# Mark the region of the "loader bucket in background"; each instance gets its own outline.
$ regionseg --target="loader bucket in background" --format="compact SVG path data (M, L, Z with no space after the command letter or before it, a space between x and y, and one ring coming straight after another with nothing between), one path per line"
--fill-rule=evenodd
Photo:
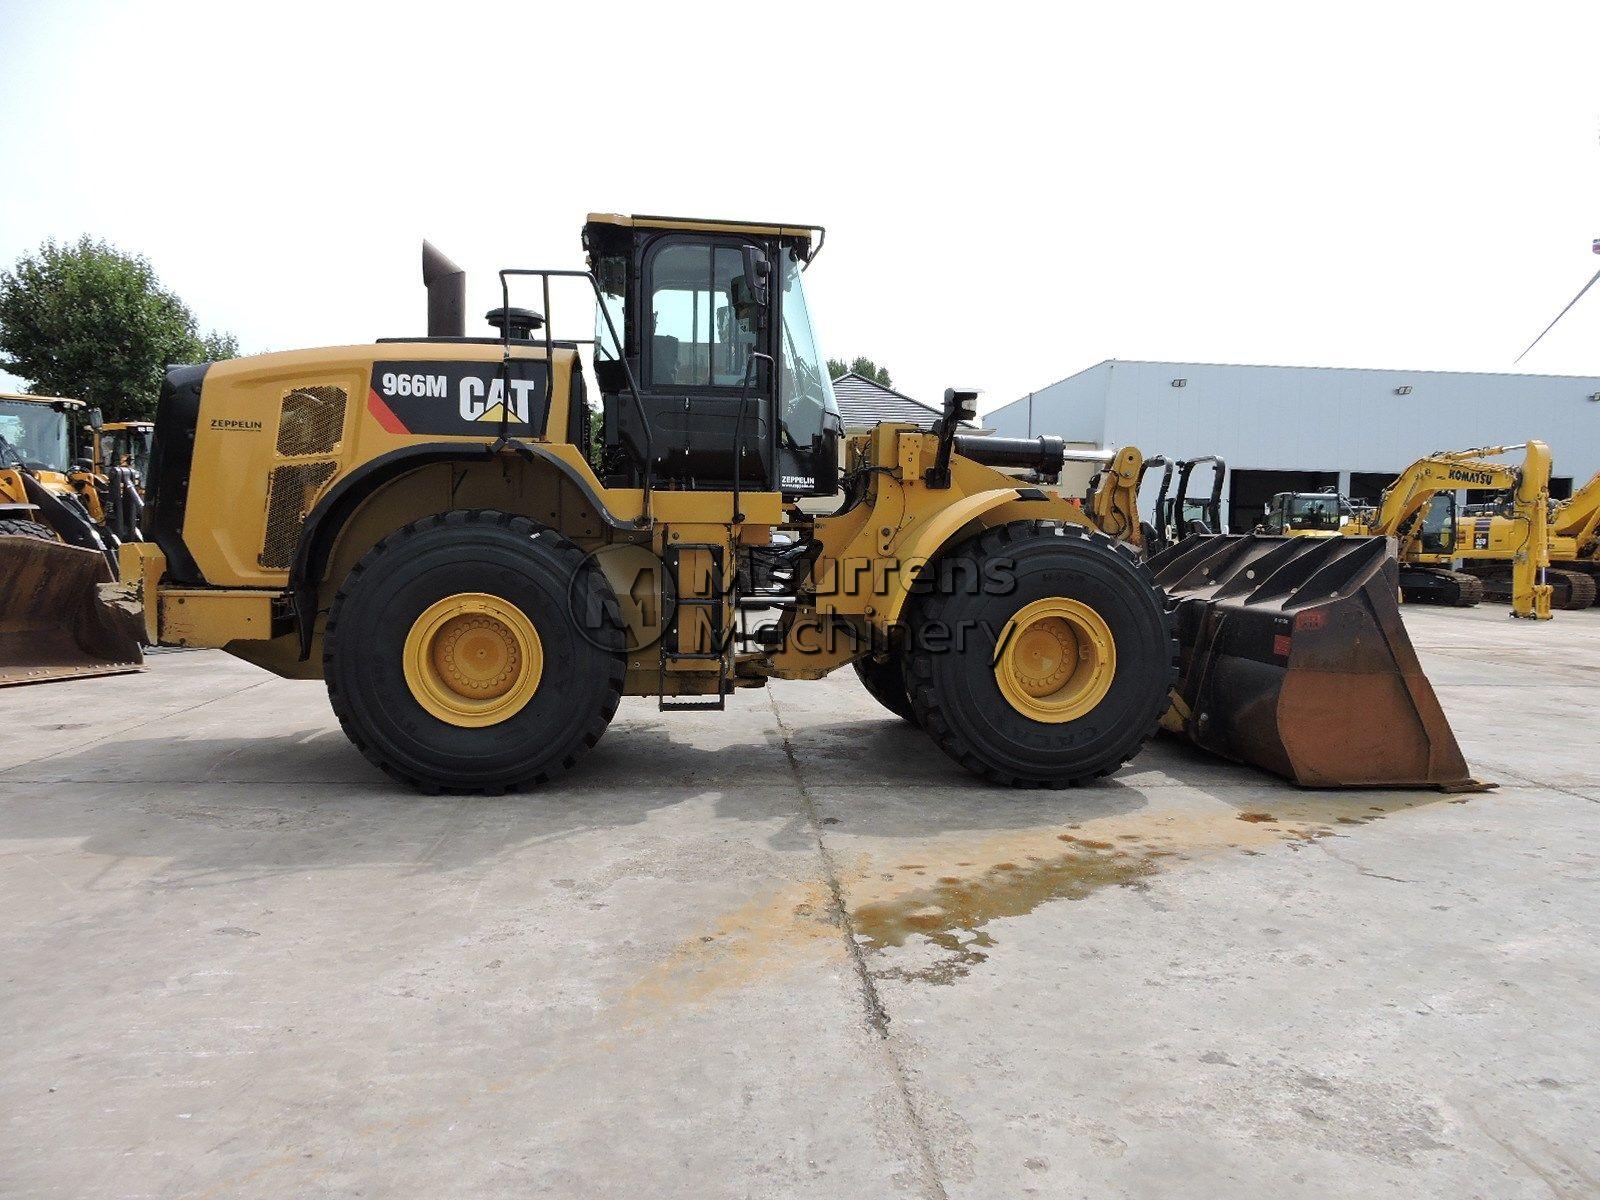
M1149 564L1172 603L1182 669L1168 725L1179 725L1192 743L1219 755L1261 767L1308 787L1436 787L1449 790L1475 789L1464 758L1400 619L1397 554L1392 540L1378 537L1294 538L1254 535L1193 536L1152 557Z
M101 601L99 585L112 583L109 565L101 552L34 537L0 536L0 686L136 671L142 669L141 618L121 605Z

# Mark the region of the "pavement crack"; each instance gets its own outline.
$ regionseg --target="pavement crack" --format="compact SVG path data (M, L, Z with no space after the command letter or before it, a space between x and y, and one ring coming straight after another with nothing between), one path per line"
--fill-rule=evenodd
M823 820L794 748L791 733L770 689L767 696L799 798L811 829L830 896L829 905L835 923L840 930L854 971L868 1026L876 1036L914 1142L919 1161L919 1180L923 1194L933 1200L947 1200L948 1194L938 1173L928 1128L914 1099L905 1067L889 1035L890 1018L860 946L835 861L825 840Z

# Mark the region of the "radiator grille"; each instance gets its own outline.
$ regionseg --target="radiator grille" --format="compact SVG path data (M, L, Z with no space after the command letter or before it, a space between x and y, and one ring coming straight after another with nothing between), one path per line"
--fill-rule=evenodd
M276 448L278 455L288 457L330 453L341 441L348 394L343 387L327 385L296 388L285 393L282 401Z
M268 569L288 569L291 565L305 518L320 491L336 472L337 464L333 462L282 465L273 469L269 477L266 528L259 564Z

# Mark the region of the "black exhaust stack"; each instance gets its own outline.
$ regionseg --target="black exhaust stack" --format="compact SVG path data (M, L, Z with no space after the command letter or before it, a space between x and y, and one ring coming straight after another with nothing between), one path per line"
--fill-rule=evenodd
M427 337L463 337L465 333L465 271L425 239L422 248L422 265L423 281L428 293Z

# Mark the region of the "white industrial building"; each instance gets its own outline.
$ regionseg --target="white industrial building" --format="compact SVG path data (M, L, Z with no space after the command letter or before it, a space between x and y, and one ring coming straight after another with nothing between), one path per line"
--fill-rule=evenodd
M1224 495L1226 525L1235 532L1252 528L1273 493L1334 488L1359 499L1374 500L1397 473L1426 452L1542 440L1551 445L1555 466L1552 493L1561 498L1600 468L1600 377L1558 376L1107 360L985 414L983 423L1000 436L1057 435L1084 447L1138 446L1146 455L1161 453L1175 459L1216 453L1226 459L1230 479ZM1198 468L1190 491L1210 489L1209 475ZM1152 503L1157 479L1152 471L1141 502Z

